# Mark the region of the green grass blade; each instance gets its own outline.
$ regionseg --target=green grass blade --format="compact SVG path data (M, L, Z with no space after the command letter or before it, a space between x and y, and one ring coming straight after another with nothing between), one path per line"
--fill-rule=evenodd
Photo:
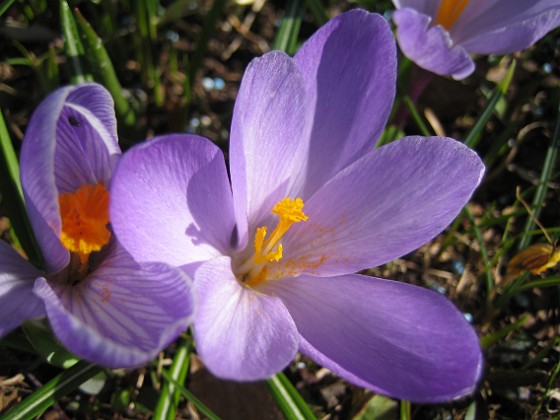
M202 31L198 40L196 49L190 61L189 78L192 85L195 78L196 74L206 52L208 43L212 34L214 33L217 19L220 14L223 10L227 0L214 0L213 4L205 19Z
M509 67L505 76L495 89L486 107L464 140L464 144L471 148L475 147L479 140L482 132L488 121L491 117L501 99L507 91L511 82L516 66L516 61L514 60Z
M433 134L428 128L424 122L411 98L407 95L403 97L403 101L410 113L417 126L421 132L425 136L432 136Z
M281 23L273 44L272 49L284 51L290 54L294 54L297 48L297 44L298 36L301 24L302 0L290 0L286 9L286 15L282 18Z
M484 272L486 280L486 287L488 294L492 291L494 287L494 280L492 276L491 270L492 266L489 257L486 245L483 238L482 233L468 207L464 207L464 212L465 214L472 224L474 234L476 239L479 244L480 249L480 253L484 264Z
M537 280L523 284L519 289L520 291L529 290L537 287L541 288L542 287L549 287L560 286L560 276L552 276L554 277L550 277L542 279Z
M133 1L134 12L138 28L136 35L136 46L139 57L139 60L142 64L142 79L147 88L152 91L154 102L157 107L163 106L164 100L164 92L161 83L161 73L157 64L157 54L154 47L157 42L157 17L155 14L158 7L156 0Z
M539 181L532 203L532 208L535 218L539 217L546 193L548 189L548 184L552 177L558 155L558 149L560 146L560 100L558 106L558 114L552 141L549 145L541 173ZM525 232L532 230L536 226L534 221L531 217L527 217L524 229ZM530 237L528 236L524 236L519 243L518 250L520 251L529 245Z
M179 390L180 393L188 400L206 417L211 420L219 420L219 417L215 414L195 396L177 381L165 370L163 370L162 374L167 381Z
M510 333L519 329L523 326L530 320L530 316L524 316L516 322L490 334L488 334L480 338L480 344L483 349L488 349L492 345L509 335Z
M313 15L316 22L319 26L324 25L329 19L325 10L320 0L305 0L306 4Z
M162 389L156 408L154 412L153 418L157 420L171 420L175 419L176 409L179 402L180 392L172 383L165 382ZM189 339L182 341L177 350L174 357L173 362L170 368L169 374L177 383L184 383L188 370L190 362L190 355L192 348L192 341Z
M13 408L1 418L4 420L11 420L30 419L40 415L49 407L62 397L76 389L82 384L104 369L99 366L83 361L81 361L70 368L58 375L42 387Z
M136 122L135 115L128 101L124 96L122 87L118 79L110 58L100 38L77 8L74 13L77 25L84 47L86 60L89 66L98 77L101 82L109 91L114 99L116 112L120 120L127 126L134 126Z
M296 389L284 374L280 372L266 381L268 385L271 393L285 417L289 420L302 419L316 419L316 417Z
M19 171L19 164L3 116L2 112L0 112L0 178L2 181L0 184L0 190L7 214L10 220L17 237L15 242L19 242L23 248L31 262L38 267L42 267L42 258L41 253L37 244L27 216L22 187L20 182Z
M16 0L6 0L0 4L0 16L2 16L9 8L15 1Z
M92 75L84 70L82 63L84 56L84 49L78 34L77 26L69 6L65 0L61 0L60 5L60 17L64 42L64 49L70 64L71 83L76 84L83 83L89 81L93 81Z
M408 401L402 400L400 404L400 420L411 420L411 403Z

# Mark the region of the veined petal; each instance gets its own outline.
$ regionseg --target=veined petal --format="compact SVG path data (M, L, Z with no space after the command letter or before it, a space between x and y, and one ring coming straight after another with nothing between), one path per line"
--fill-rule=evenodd
M176 266L200 262L221 255L230 249L235 226L232 198L223 155L219 149L207 139L191 135L170 135L154 139L130 149L122 158L115 173L111 187L110 216L113 228L120 242L137 261L160 261Z
M303 196L307 197L339 171L372 149L384 128L390 113L395 93L396 77L396 49L392 32L386 20L379 15L358 9L342 14L331 20L306 41L294 58L304 79L310 116L306 133L309 144L307 171Z
M490 6L484 5L485 9L469 15L465 13L464 19L456 23L458 28L453 28L453 38L471 53L484 54L504 54L524 49L535 43L547 33L560 25L560 0L539 0L528 3L523 0L501 0Z
M189 326L194 308L190 279L179 269L160 263L138 264L116 243L111 253L93 273L78 284L58 284L41 279L37 280L34 291L44 302L51 325L58 339L71 351L80 357L103 366L114 368L139 366L149 361L154 357Z
M405 8L394 11L393 19L397 26L397 39L402 52L419 66L431 72L441 75L450 75L456 79L462 79L470 75L474 70L475 66L473 60L463 46L454 42L447 31L439 25L430 26L432 18L411 8Z
M392 0L396 8L406 8L404 7L412 8L416 10L421 13L425 14L429 16L435 16L438 8L440 4L441 0Z
M280 297L290 312L302 338L300 348L302 352L339 375L358 385L392 397L422 403L441 402L467 395L474 390L481 373L482 357L476 334L458 310L444 297L428 290L402 283L357 275L347 275L338 277L320 278L306 276L263 284L263 290Z
M267 378L286 367L296 354L298 345L298 336L294 323L285 307L280 299L264 295L240 284L233 275L229 257L222 257L206 262L197 270L194 281L198 306L195 316L194 325L197 350L206 366L217 376L228 379L243 380L255 380Z
M36 269L10 246L0 239L0 337L17 327L24 321L28 319L43 317L45 316L45 310L42 301L33 294L32 290L35 279L45 275Z
M274 204L287 195L293 184L301 181L307 160L307 145L301 141L306 114L305 105L305 90L302 78L297 67L289 56L279 51L274 51L252 61L245 72L235 104L231 131L230 154L230 163L233 193L239 232L239 247L243 248L247 242L247 220L254 224L259 223L263 215L268 215Z
M481 159L471 150L453 139L437 137L408 137L375 150L342 171L306 202L307 221L293 226L283 239L284 258L278 263L277 272L271 272L271 276L284 277L306 272L317 276L328 276L348 273L383 264L408 253L427 242L449 225L467 202L480 180L484 169Z
M108 185L114 168L121 154L116 135L116 123L113 100L108 91L100 85L95 84L80 85L69 93L64 107L58 119L57 123L55 157L54 168L58 192L73 192L82 185L87 184L95 185L101 181Z
M22 146L20 163L21 167L21 177L28 213L35 234L44 256L48 273L58 272L68 264L69 254L60 242L61 223L58 204L58 193L73 191L84 183L96 184L100 181L108 183L112 169L120 153L116 142L115 121L112 99L107 91L98 84L85 84L58 89L43 100L33 115L27 130Z

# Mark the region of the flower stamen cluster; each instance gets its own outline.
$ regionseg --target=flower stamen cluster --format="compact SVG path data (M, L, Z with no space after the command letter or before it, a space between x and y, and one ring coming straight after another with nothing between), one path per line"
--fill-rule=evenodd
M80 258L81 268L85 269L90 254L101 250L110 240L111 234L107 227L109 223L109 193L101 181L96 185L84 184L73 193L63 193L59 195L59 202L62 227L60 239L64 247Z
M279 261L283 255L283 246L280 242L281 239L293 224L308 220L308 216L303 211L304 203L301 198L294 199L287 197L279 201L273 208L271 212L279 217L279 222L268 238L266 239L267 231L267 227L263 226L256 229L254 241L254 247L255 251L252 257L243 263L238 271L242 273L241 277L246 284L253 287L266 279L267 268L266 265L269 262L273 263Z

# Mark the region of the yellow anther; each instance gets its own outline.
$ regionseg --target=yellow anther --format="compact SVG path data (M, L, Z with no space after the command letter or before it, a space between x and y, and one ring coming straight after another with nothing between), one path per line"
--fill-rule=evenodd
M63 193L59 195L59 202L62 227L60 239L65 248L79 256L82 265L86 265L89 255L93 252L98 251L110 241L111 233L107 228L109 221L109 193L102 183L95 185L84 185L80 187L73 193Z
M290 197L286 197L277 203L272 209L272 213L278 215L282 221L282 219L293 222L299 222L308 220L308 216L303 212L303 208L304 204L302 198L291 199Z
M434 25L440 25L449 30L460 16L465 8L468 4L470 0L442 0L438 9Z
M266 236L267 229L268 228L264 227L257 228L254 241L255 251L254 262L258 264L264 263L268 261L271 262L275 262L279 261L282 257L282 244L279 244L277 248L268 252L265 254L263 254L263 250L264 240Z
M278 202L272 209L272 213L278 215L280 219L277 226L273 231L269 238L265 241L267 231L267 227L259 227L256 232L254 244L255 248L254 263L261 264L267 261L272 262L278 262L282 257L283 247L278 242L294 223L305 221L309 218L303 211L304 202L301 198L292 199L288 197Z
M308 220L308 216L303 211L304 202L301 198L292 199L288 197L279 201L272 209L272 213L280 217L277 225L267 239L267 227L263 226L256 229L254 240L254 254L250 257L238 265L235 270L236 276L247 285L252 287L257 285L266 280L268 275L268 264L277 262L281 260L283 256L283 245L279 242L283 236L293 224Z

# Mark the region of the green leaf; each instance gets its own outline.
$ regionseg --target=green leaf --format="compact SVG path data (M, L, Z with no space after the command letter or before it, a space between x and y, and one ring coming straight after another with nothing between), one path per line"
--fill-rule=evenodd
M37 244L27 216L22 187L20 181L18 160L2 114L0 111L0 180L0 192L6 210L6 214L9 218L17 236L13 241L20 243L32 264L38 267L42 266L42 258L41 253Z
M403 101L405 105L408 109L411 115L417 126L420 130L424 136L432 136L433 134L428 128L424 122L411 98L407 95L403 97Z
M103 368L84 361L80 361L72 367L58 375L42 387L18 404L2 417L2 420L19 420L30 419L40 415L48 408L65 395L75 390L82 384L103 370Z
M403 420L411 420L411 403L408 401L402 400L400 404L400 419Z
M58 342L51 330L42 321L27 321L22 326L27 338L39 355L41 355L48 363L61 368L68 368L77 363L79 359Z
M368 401L352 419L355 420L368 420L372 419L381 420L392 420L397 418L399 414L399 409L397 401L381 395L375 394Z
M508 335L512 332L522 327L525 323L529 321L529 316L525 316L516 322L503 328L500 330L490 334L484 335L486 336L481 337L480 342L482 348L486 349L490 346L497 342Z
M268 385L271 393L285 417L290 420L295 419L315 419L316 417L293 385L284 374L281 372L266 381Z
M273 43L272 49L284 51L290 54L294 54L297 48L297 42L302 19L301 20L302 6L302 0L290 0L286 9L285 15L282 19L278 32Z
M175 419L176 410L180 397L180 391L172 384L166 381L163 386L154 414L154 419L171 420ZM183 339L178 348L175 354L172 365L169 372L170 377L179 383L184 383L188 370L190 362L190 354L192 350L192 341L189 339Z
M74 13L80 36L83 42L86 60L89 66L101 82L109 91L115 102L115 106L116 112L119 118L125 125L130 126L135 125L136 121L135 115L128 101L123 94L123 90L117 76L110 58L100 38L83 16L77 8Z
M491 292L494 288L495 283L492 274L492 265L489 259L488 252L482 233L475 220L471 212L468 207L465 207L463 211L472 224L475 237L479 244L481 257L484 263L484 272L486 279L486 286L487 292Z
M76 84L83 83L89 81L93 81L92 75L84 70L82 63L84 56L84 49L79 37L76 23L67 2L65 0L61 0L60 5L60 17L64 42L64 49L70 65L71 79L71 83Z
M329 19L325 10L320 0L305 0L307 5L314 17L317 24L320 26L324 25Z
M553 276L555 277L550 277L543 279L541 279L526 283L522 285L519 289L519 291L529 290L538 287L549 287L560 286L560 276Z
M195 396L178 382L174 379L171 376L166 370L162 370L162 374L168 382L178 389L181 394L188 400L204 415L211 420L217 420L220 418L215 414Z
M533 198L531 207L533 210L534 217L538 219L540 214L548 187L550 181L556 165L558 154L558 149L560 146L560 99L557 106L558 112L558 116L556 120L555 128L552 140L549 145L541 173L538 185ZM534 219L528 216L523 230L526 232L534 229L535 225ZM518 246L518 252L524 249L529 245L530 237L528 236L523 237ZM556 92L560 92L559 88Z
M14 2L16 0L4 0L0 5L0 16L2 16L9 8Z
M509 67L506 74L502 80L494 90L486 107L464 140L464 144L471 148L475 147L479 140L482 132L488 121L494 112L501 99L507 91L511 82L516 66L516 61L514 60Z
M190 61L190 66L188 80L189 78L191 84L193 84L199 67L206 52L208 43L215 30L217 19L220 14L223 10L227 0L214 0L214 1L210 10L206 15L201 33L198 39L196 49Z

